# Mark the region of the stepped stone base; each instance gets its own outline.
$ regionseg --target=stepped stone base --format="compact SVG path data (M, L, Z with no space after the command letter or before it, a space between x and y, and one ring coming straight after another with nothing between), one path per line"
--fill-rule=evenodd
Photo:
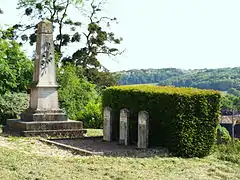
M27 137L37 136L46 137L52 137L65 138L63 137L68 138L78 138L83 137L83 136L87 131L83 129L76 129L72 130L70 129L67 129L63 130L50 130L34 131L23 131L21 135Z
M68 121L67 116L61 109L55 110L48 110L44 111L40 110L35 110L30 108L21 114L21 119L23 119L25 121Z
M7 125L3 128L3 132L8 134L22 136L32 136L51 137L55 137L64 138L62 137L74 138L83 137L83 136L86 132L87 131L83 129L83 125L82 122L78 121L74 121L70 120L66 121L34 121L28 122L20 120L14 119L11 119L7 120Z

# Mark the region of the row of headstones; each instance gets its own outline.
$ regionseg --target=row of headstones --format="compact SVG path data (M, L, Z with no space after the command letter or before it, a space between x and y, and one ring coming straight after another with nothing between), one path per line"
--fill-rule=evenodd
M138 114L138 140L137 144L138 148L147 148L148 146L149 123L149 116L148 112L144 111L140 111ZM119 127L119 144L129 145L129 131L130 131L129 127L129 123L130 113L128 109L124 109L120 110L120 117L119 122L120 120ZM105 107L104 110L104 121L103 136L103 140L106 141L110 142L111 141L112 133L112 119L113 121L112 109L109 107Z

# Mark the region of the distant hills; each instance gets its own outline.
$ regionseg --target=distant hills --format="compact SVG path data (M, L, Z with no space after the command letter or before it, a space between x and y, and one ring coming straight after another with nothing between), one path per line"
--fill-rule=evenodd
M200 69L186 70L173 68L153 69L144 69L138 70L132 69L134 70L123 71L119 72L120 76L119 84L123 85L132 84L148 84L165 85L169 85L181 87L194 87L204 89L213 89L227 92L232 94L238 96L240 95L240 67L236 67L234 68L229 68L207 69Z

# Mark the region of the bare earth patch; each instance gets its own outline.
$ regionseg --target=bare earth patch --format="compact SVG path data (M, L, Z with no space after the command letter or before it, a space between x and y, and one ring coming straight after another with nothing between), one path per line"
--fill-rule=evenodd
M136 148L136 145L132 145L128 146L120 145L116 142L106 142L102 141L102 137L97 137L99 138L92 138L78 139L58 140L52 140L52 141L78 148L96 153L100 153L104 155L109 156L138 157L148 157L159 156L164 157L168 156L168 154L167 150L163 149L149 149L145 150Z

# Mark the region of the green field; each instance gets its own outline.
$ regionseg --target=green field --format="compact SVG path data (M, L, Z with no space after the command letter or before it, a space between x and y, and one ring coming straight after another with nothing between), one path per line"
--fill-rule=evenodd
M9 180L33 179L37 180L44 179L85 179L89 180L94 179L232 179L230 180L240 179L240 148L239 144L236 148L230 149L223 146L217 150L211 155L205 158L191 158L187 159L172 157L167 157L163 158L159 157L144 158L124 157L110 157L73 155L68 151L59 149L54 146L50 146L42 143L35 138L26 138L6 137L0 136L0 179ZM88 135L97 135L101 134L101 131L90 130Z

